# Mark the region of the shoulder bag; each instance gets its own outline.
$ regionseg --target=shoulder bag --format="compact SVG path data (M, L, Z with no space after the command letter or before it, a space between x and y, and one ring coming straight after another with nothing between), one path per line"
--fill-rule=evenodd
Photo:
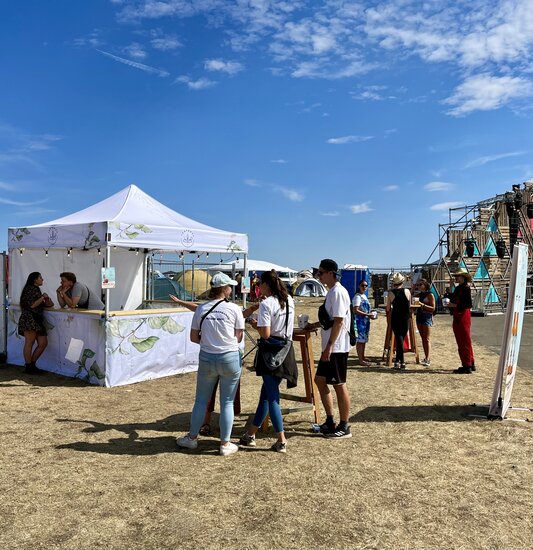
M282 365L292 347L292 340L287 338L287 334L289 310L288 300L287 302L286 307L285 337L281 337L271 336L267 339L261 338L258 341L258 354L260 354L263 361L268 370L274 371Z

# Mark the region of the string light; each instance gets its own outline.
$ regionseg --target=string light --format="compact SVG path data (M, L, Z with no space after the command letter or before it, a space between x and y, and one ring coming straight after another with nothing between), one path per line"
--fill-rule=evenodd
M209 252L206 253L206 258L210 257L209 256Z
M24 249L22 247L19 252L20 252L20 256L24 255L23 254Z
M135 253L136 255L137 257L139 253L139 249L137 248Z
M98 250L98 255L101 255L101 248L98 248L97 252Z
M69 248L67 254L68 258L69 257L71 256L72 248Z
M48 250L45 250L45 257L48 257Z

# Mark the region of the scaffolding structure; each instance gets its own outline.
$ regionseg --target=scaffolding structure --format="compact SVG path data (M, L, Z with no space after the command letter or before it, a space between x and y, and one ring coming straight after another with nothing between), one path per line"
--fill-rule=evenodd
M533 183L526 182L521 185L512 185L512 191L473 204L449 210L449 220L447 224L439 224L439 240L425 264L411 264L413 279L424 276L431 284L431 291L435 296L438 307L442 307L442 298L445 294L453 291L454 285L453 273L459 268L465 269L472 275L472 290L473 310L483 314L506 311L512 261L512 251L515 243L523 242L529 245L528 273L533 272L533 261L532 257L533 243L532 221L533 217ZM526 309L533 309L533 302L529 286L526 298ZM439 259L434 259L437 252Z

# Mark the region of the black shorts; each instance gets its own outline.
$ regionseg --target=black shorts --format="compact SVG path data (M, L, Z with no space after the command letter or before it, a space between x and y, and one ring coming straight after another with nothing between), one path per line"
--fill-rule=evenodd
M346 383L348 356L348 352L344 353L332 353L330 356L330 361L327 362L320 360L316 372L316 376L323 377L325 378L327 384L338 385Z

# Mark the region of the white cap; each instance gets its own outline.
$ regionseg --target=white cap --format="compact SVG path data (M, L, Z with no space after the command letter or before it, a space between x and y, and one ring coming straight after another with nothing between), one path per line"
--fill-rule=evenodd
M235 286L239 284L234 280L224 273L218 272L212 277L210 285L214 288L218 288L226 286Z

